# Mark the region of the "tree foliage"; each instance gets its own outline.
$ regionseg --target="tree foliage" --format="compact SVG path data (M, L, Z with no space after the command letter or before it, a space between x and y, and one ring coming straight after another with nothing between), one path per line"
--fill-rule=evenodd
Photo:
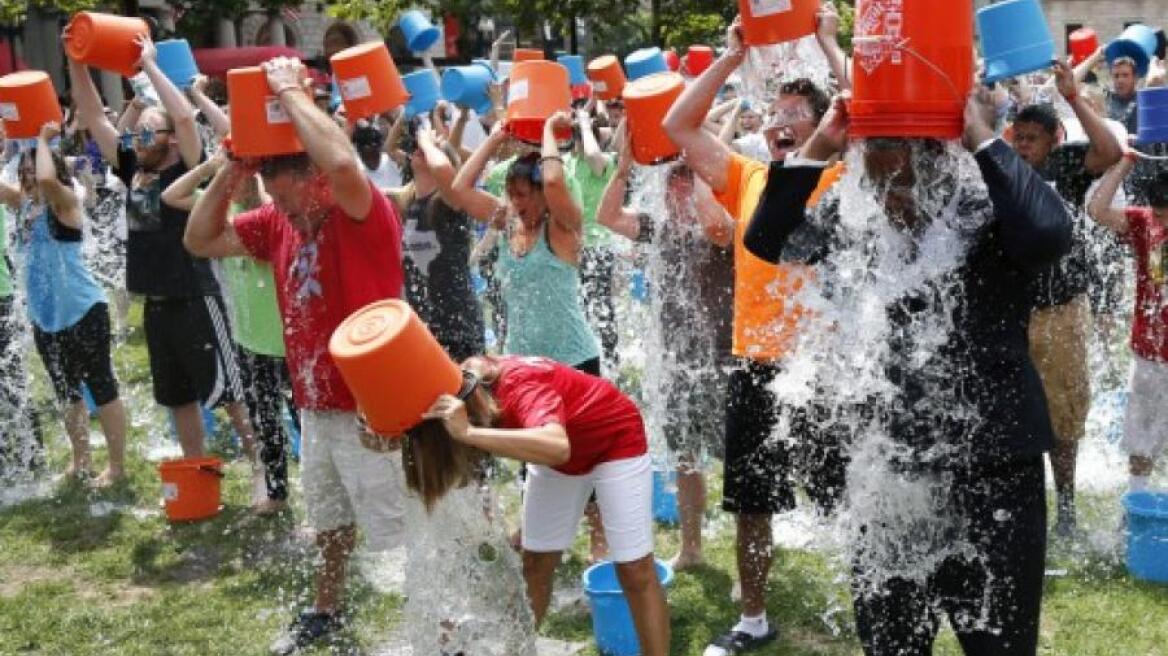
M16 26L26 19L30 9L35 8L52 11L56 10L67 15L80 11L94 8L104 4L99 0L0 0L0 24Z

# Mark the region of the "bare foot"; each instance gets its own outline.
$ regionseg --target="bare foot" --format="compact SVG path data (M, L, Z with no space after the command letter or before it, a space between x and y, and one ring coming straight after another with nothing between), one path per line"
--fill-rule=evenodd
M696 568L705 564L704 557L700 554L695 554L680 553L670 561L671 569L675 572L683 571Z
M86 480L93 474L87 469L79 469L71 465L65 470L54 478L54 484L67 484L81 482Z
M510 535L510 544L512 549L517 552L522 552L522 529L518 529Z
M254 503L251 507L252 512L256 515L261 516L271 516L279 513L283 511L287 508L287 501L283 500L270 499L266 499Z
M100 489L108 488L121 482L127 479L124 472L119 470L117 471L107 468L93 481L93 487Z

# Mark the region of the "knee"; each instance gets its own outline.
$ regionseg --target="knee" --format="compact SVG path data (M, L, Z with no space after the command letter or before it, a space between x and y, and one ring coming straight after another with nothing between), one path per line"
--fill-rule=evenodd
M616 564L617 575L622 587L626 594L635 593L643 593L658 585L656 568L653 556L651 554L636 561L625 563Z

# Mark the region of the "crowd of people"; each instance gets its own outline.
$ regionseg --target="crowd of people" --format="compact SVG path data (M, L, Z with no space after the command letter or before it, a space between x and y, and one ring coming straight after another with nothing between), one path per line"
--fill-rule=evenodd
M1091 339L1107 344L1129 320L1134 361L1122 447L1130 458L1130 490L1144 489L1168 440L1168 297L1168 173L1161 146L1135 148L1137 87L1165 85L1164 67L1155 60L1143 80L1129 58L1054 64L1050 72L968 92L961 149L932 138L849 139L847 55L838 43L839 17L827 2L817 18L823 75L781 75L772 97L746 97L740 71L750 52L735 21L717 60L688 84L661 123L683 157L659 166L661 188L635 163L622 101L585 98L546 119L539 144L520 142L507 131L505 85L492 86L493 109L483 115L442 102L415 118L402 110L355 122L325 89L306 88L303 62L281 57L263 64L269 87L305 146L302 153L251 160L231 154L228 101L203 77L184 93L159 69L152 40L142 38L140 66L152 89L114 113L105 104L86 65L69 61L69 120L45 125L35 143L11 145L0 187L0 397L5 423L37 436L22 348L27 330L50 380L73 452L67 477L89 477L90 403L108 444L108 467L93 480L102 487L125 478L127 416L111 354L125 336L128 297L140 298L154 401L170 415L185 458L201 456L207 445L203 408L225 408L253 470L253 510L266 517L288 508L291 485L284 412L293 405L302 437L298 487L319 551L313 600L272 647L288 655L342 628L346 567L361 535L372 549L401 545L411 502L433 511L454 490L486 484L499 459L522 462L523 512L516 542L533 631L547 615L555 570L587 515L593 560L613 560L645 655L669 654L669 611L655 568L652 499L655 428L676 470L681 540L675 570L701 566L710 456L723 460L722 510L734 516L741 618L707 646L705 656L745 653L779 638L765 596L774 557L772 519L806 499L824 517L848 505L850 449L865 430L889 434L899 474L946 481L945 510L974 554L944 554L918 578L881 576L860 553L851 574L858 635L867 654L927 654L946 614L966 654L1035 654L1048 538L1044 455L1049 454L1056 493L1055 536L1076 536L1075 469L1091 401ZM345 318L373 301L406 299L465 374L460 394L438 398L423 422L403 436L372 435L327 348L332 333ZM881 363L888 385L843 409L828 392L797 404L778 391L821 308L808 305L809 289L830 305L856 285L838 254L867 252L870 276L898 276L876 252L891 242L904 270L921 270L941 231L958 237L960 257L878 309L889 328ZM650 256L651 339L644 342L658 394L620 389L621 261L630 253ZM452 610L426 653L472 656ZM850 226L846 181L870 195L879 225ZM13 442L0 444L6 465L40 458ZM926 343L918 329L941 319L941 345ZM934 163L965 160L970 176ZM876 519L858 518L861 532L877 532ZM1134 270L1135 299L1126 305L1129 271Z

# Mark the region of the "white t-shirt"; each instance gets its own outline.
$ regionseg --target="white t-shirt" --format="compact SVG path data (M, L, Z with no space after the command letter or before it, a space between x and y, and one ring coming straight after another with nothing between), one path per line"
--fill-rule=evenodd
M402 178L400 169L392 159L385 153L381 153L379 165L377 169L372 169L366 168L367 175L379 189L394 188L402 186Z

